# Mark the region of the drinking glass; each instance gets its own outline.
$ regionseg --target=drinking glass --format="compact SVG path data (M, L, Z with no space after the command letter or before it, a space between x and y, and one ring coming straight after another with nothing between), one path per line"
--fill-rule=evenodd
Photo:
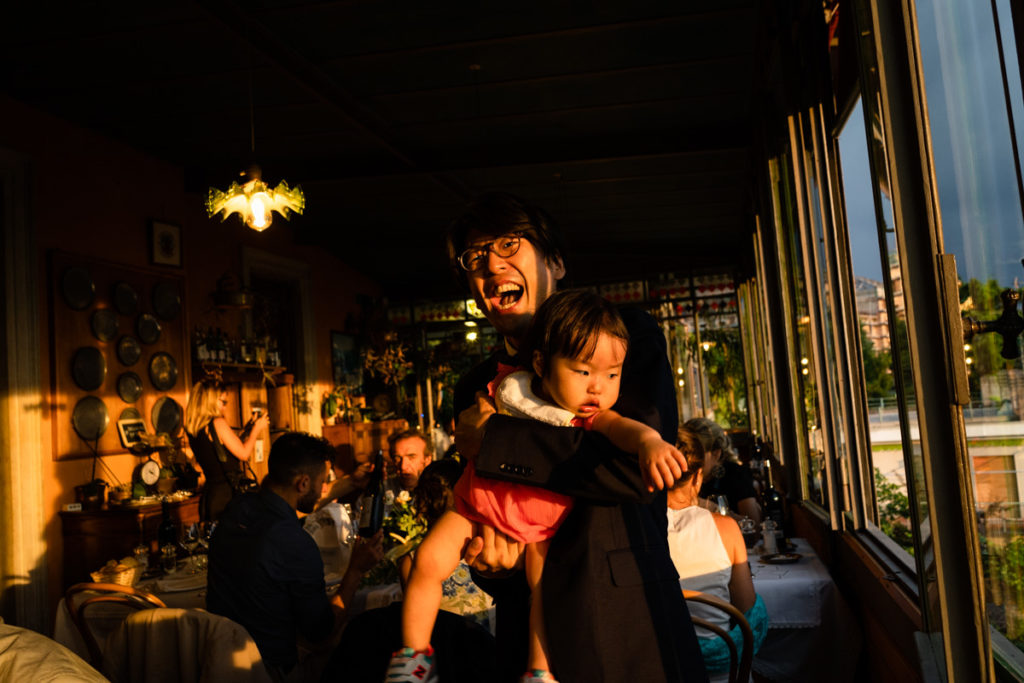
M719 514L724 515L729 515L729 509L727 497L724 495L718 495L716 500L717 504L717 510Z
M191 573L197 573L194 560L194 551L199 544L201 536L198 523L195 523L183 528L182 539L182 546L189 552L189 564Z

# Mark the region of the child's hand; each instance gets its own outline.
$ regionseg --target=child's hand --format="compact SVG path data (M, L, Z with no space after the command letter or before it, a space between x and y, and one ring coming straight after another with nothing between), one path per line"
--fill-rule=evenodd
M641 441L638 455L641 469L644 479L650 492L656 489L670 488L675 482L687 469L686 458L679 450L659 437L652 436Z

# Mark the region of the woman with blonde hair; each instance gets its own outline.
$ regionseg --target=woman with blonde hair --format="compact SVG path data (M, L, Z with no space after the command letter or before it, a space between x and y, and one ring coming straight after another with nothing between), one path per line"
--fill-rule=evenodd
M684 426L699 438L705 454L705 463L703 469L703 485L700 490L701 504L710 509L718 509L717 499L721 494L727 497L729 510L738 518L748 517L757 525L762 521L762 511L757 501L752 475L748 468L744 467L733 448L728 434L715 422L707 418L699 417L688 420Z
M269 418L265 413L253 421L252 428L244 442L236 435L225 419L224 413L228 400L223 384L214 379L204 379L193 385L185 413L185 428L193 455L203 471L206 481L200 500L200 515L203 520L216 520L231 499L243 472L242 463L249 460L254 450L258 434L269 425Z

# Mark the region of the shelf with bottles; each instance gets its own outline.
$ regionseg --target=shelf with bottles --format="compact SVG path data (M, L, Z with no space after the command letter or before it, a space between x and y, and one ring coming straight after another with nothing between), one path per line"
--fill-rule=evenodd
M276 338L271 336L233 338L218 328L203 329L197 325L192 336L192 358L194 364L218 364L222 366L255 367L267 369L272 368L283 369L279 347Z

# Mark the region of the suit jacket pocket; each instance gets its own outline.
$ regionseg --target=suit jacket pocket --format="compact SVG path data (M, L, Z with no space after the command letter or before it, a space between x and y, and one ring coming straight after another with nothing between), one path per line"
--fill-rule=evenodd
M611 551L607 555L613 585L620 587L633 586L651 582L678 581L678 575L672 562L667 546L654 546L656 547L627 548Z

